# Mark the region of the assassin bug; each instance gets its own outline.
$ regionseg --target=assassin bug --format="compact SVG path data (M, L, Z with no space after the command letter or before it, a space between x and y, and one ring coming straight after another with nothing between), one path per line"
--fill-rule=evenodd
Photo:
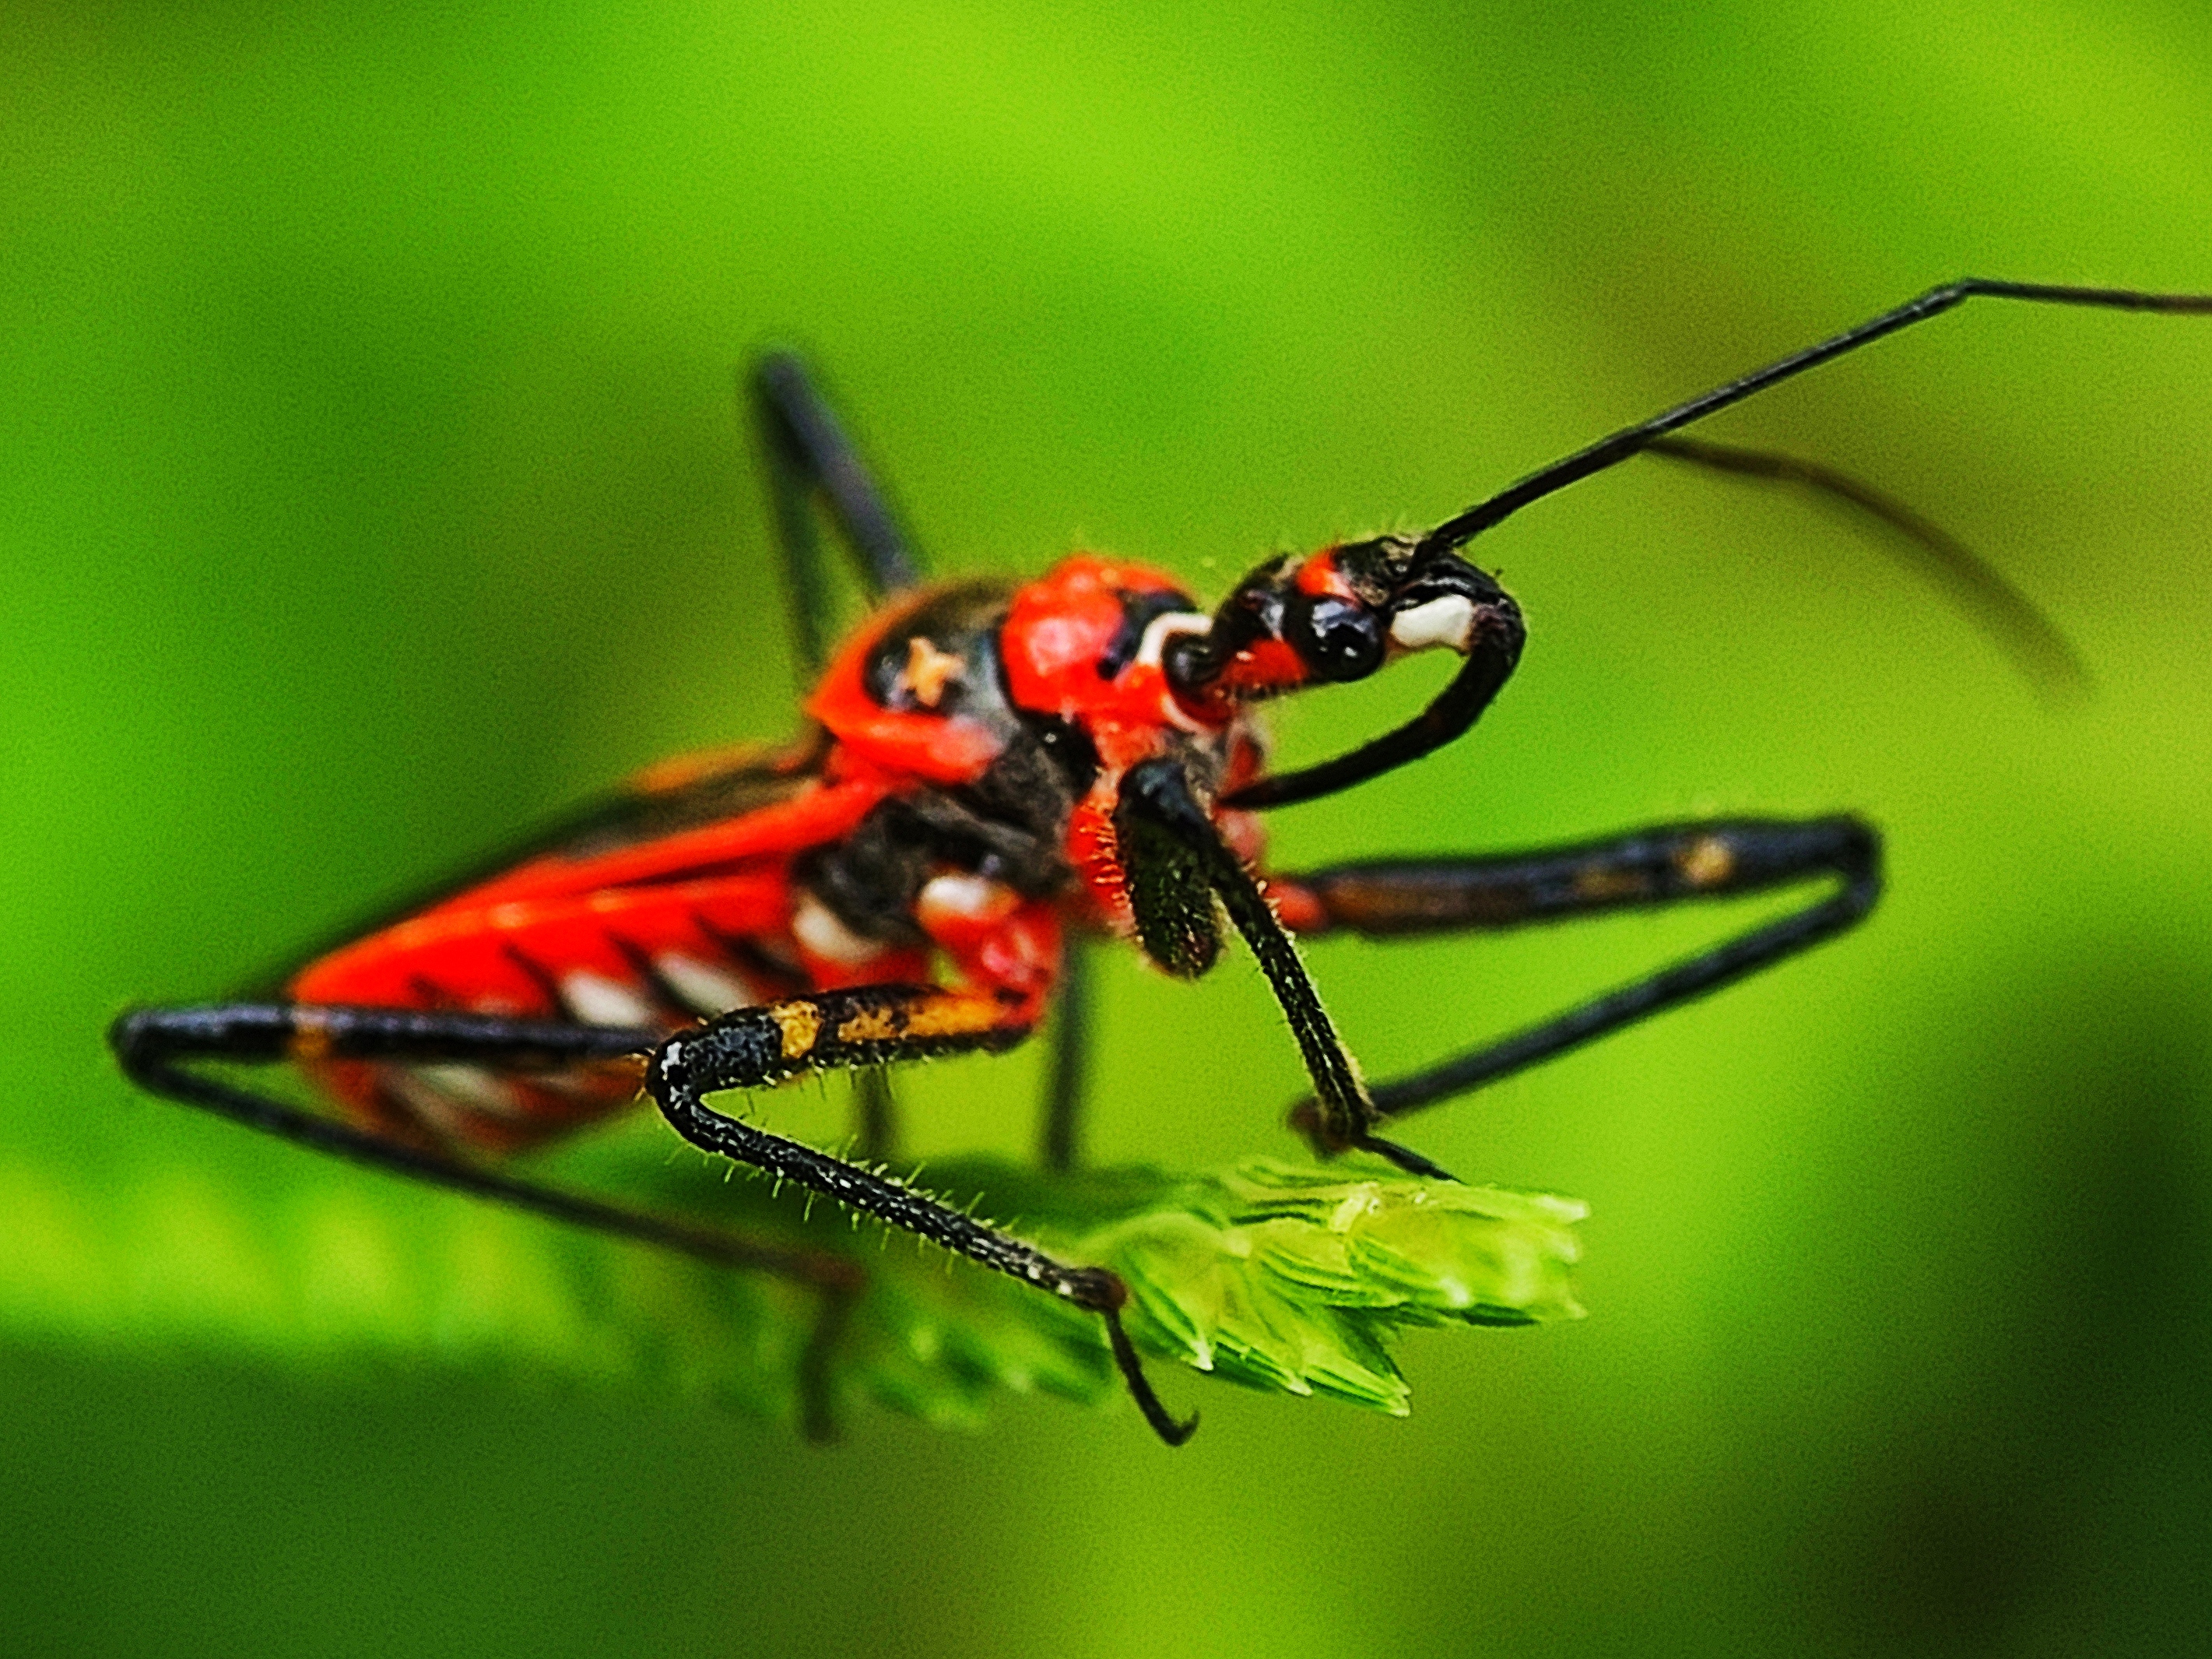
M823 1194L1098 1314L1125 1381L1152 1426L1171 1444L1188 1436L1149 1388L1118 1316L1127 1291L1111 1271L1063 1261L876 1172L713 1109L705 1097L836 1068L861 1068L866 1148L880 1153L888 1130L887 1062L1015 1044L1060 1000L1046 1162L1073 1161L1084 1019L1071 936L1120 934L1172 975L1202 975L1232 926L1253 951L1290 1023L1313 1086L1292 1118L1322 1156L1360 1148L1421 1176L1449 1178L1421 1154L1381 1135L1384 1124L1759 970L1852 926L1878 896L1879 838L1856 816L1668 823L1544 852L1381 861L1261 878L1258 811L1330 795L1421 757L1468 730L1512 673L1525 638L1516 603L1456 550L1529 503L1641 453L1817 489L1884 526L2027 665L2048 676L2072 669L2065 644L2024 599L1960 545L1888 498L1819 465L1671 435L1729 405L1977 296L2169 313L2212 312L2212 298L1969 279L1945 286L1558 459L1419 537L1387 535L1262 562L1209 615L1164 573L1085 554L1028 583L923 585L915 553L860 458L795 358L770 355L750 378L804 665L816 672L805 737L787 750L717 752L674 761L231 1003L131 1011L110 1032L123 1070L147 1089L343 1157L595 1230L817 1287L824 1310L805 1363L810 1427L824 1428L826 1365L860 1269L842 1256L732 1235L538 1184L489 1160L612 1113L643 1091L686 1141ZM1371 1089L1363 1082L1291 943L1338 928L1371 937L1486 928L1750 892L1822 877L1834 886L1814 902L1501 1040ZM1306 686L1363 679L1394 659L1434 647L1457 653L1463 665L1418 717L1340 757L1288 774L1266 770L1254 705ZM825 662L829 586L814 515L818 500L848 544L876 612ZM342 1109L326 1116L194 1069L201 1061L293 1062Z

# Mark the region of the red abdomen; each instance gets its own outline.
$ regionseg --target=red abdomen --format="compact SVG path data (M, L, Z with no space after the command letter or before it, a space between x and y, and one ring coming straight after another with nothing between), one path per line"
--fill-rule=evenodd
M749 811L669 831L660 829L669 814L697 807L702 784L688 778L678 791L641 792L611 830L601 827L311 963L292 980L289 994L298 1003L422 1008L671 1031L731 1009L834 985L922 979L929 964L921 950L878 951L857 964L825 957L794 937L793 855L845 834L889 792L882 781L825 786L814 775L756 768L711 780L714 800L759 799ZM528 1074L492 1073L477 1066L310 1062L309 1073L360 1119L411 1137L504 1150L538 1141L626 1104L636 1093L636 1067L616 1063Z

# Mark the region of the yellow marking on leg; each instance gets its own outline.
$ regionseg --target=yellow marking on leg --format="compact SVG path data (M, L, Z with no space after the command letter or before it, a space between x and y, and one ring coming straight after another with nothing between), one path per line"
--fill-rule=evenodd
M780 1030L781 1054L786 1059L799 1059L811 1053L817 1039L823 1024L819 1006L809 1000L796 1000L771 1006L766 1012Z
M1645 878L1638 872L1598 867L1578 872L1572 879L1575 894L1579 900L1594 903L1641 896L1649 890Z
M907 1028L896 1007L877 1006L864 1009L848 1018L839 1025L836 1035L840 1041L847 1043L891 1040L902 1035Z
M846 1043L960 1036L995 1030L1000 1023L1000 1011L993 1001L976 997L948 995L931 997L904 1006L879 1006L863 1009L847 1018L837 1029L837 1037Z
M937 997L906 1011L905 1034L914 1036L933 1036L964 1035L996 1029L1001 1022L1000 1011L994 1003L979 997Z
M332 1047L332 1040L327 1025L318 1015L295 1012L294 1030L289 1042L288 1049L290 1058L298 1062L311 1063L329 1058Z
M1722 838L1708 835L1692 843L1675 860L1681 875L1696 888L1705 889L1723 885L1735 873L1735 861L1734 852Z

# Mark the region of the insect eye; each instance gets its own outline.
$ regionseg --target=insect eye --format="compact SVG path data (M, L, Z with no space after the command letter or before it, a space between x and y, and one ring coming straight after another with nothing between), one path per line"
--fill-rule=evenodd
M1316 678L1330 681L1353 681L1372 673L1382 663L1384 644L1382 627L1374 613L1363 606L1331 595L1314 599L1309 605L1293 605L1288 621L1288 640Z

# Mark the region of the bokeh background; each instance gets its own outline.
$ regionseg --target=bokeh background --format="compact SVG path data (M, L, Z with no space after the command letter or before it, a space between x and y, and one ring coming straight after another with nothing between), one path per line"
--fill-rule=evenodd
M1471 740L1358 796L1279 816L1283 859L1520 845L1704 811L1863 809L1889 834L1892 891L1865 930L1748 986L1435 1115L1411 1137L1455 1170L1589 1200L1583 1325L1416 1337L1409 1421L1162 1376L1207 1425L1171 1455L1129 1413L1017 1399L967 1434L862 1410L836 1450L588 1364L450 1352L365 1291L298 1357L259 1293L275 1217L365 1216L397 1236L475 1239L488 1284L530 1226L319 1163L127 1091L98 1039L131 1000L196 997L660 753L788 729L790 666L731 374L765 339L811 348L941 569L1031 570L1079 544L1163 562L1214 592L1262 553L1437 518L1550 456L1955 274L2212 289L2212 42L2195 7L2145 3L1662 7L990 4L277 6L16 4L0 27L0 1648L24 1653L1975 1653L2201 1652L2212 1492L2212 323L1974 307L1727 416L1710 434L1815 454L1887 485L1994 556L2081 644L2098 693L2053 709L1950 611L1827 515L1725 482L1632 466L1529 512L1483 546L1533 618L1524 668ZM1295 1053L1242 962L1191 989L1117 961L1105 974L1095 1152L1198 1165L1279 1151ZM1711 916L1629 920L1499 941L1316 948L1315 969L1369 1067L1385 1075L1713 936ZM911 1093L918 1151L1029 1146L1036 1059L937 1067ZM1413 706L1432 664L1283 714L1286 751L1313 757Z

